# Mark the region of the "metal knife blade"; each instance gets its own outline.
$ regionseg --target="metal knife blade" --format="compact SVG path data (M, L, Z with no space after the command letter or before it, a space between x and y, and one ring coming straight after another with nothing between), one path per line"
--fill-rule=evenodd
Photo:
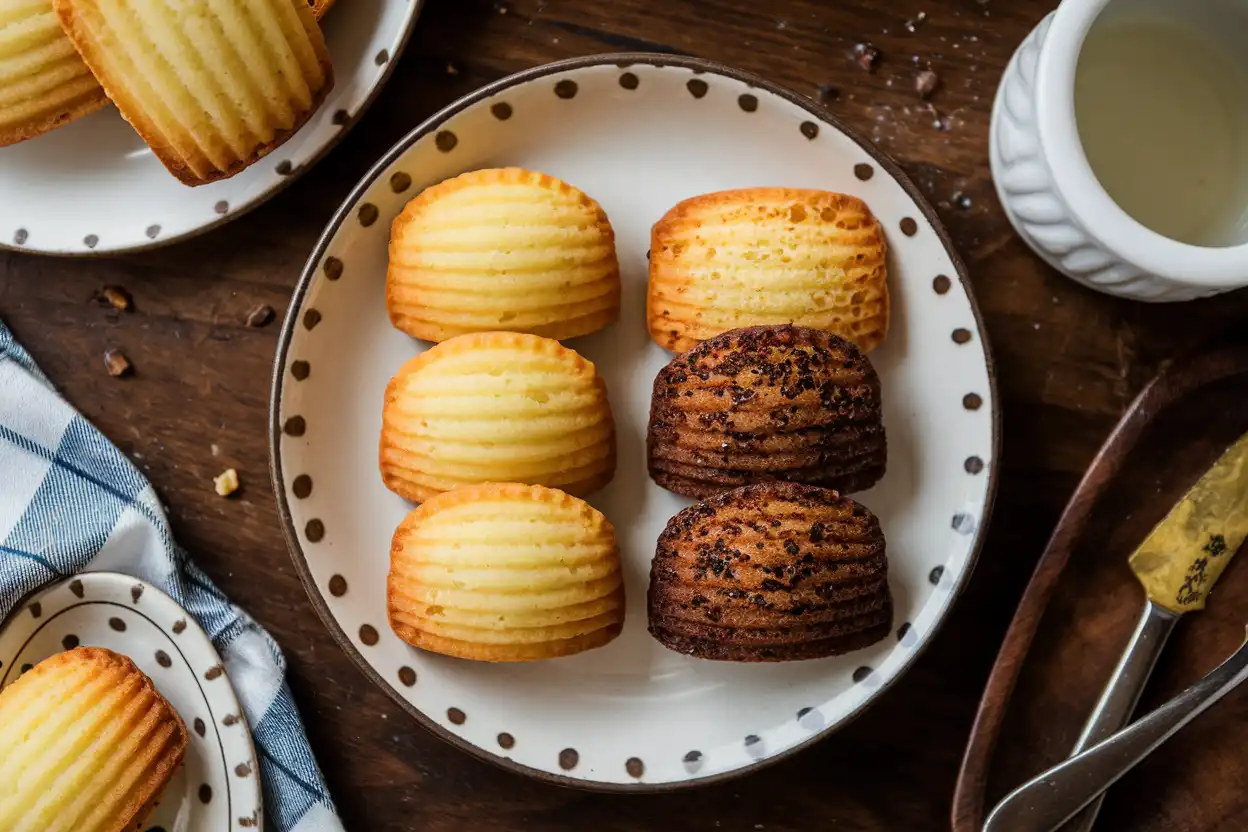
M1209 592L1248 535L1248 433L1231 446L1154 529L1129 559L1129 565L1151 601L1177 614L1203 609Z

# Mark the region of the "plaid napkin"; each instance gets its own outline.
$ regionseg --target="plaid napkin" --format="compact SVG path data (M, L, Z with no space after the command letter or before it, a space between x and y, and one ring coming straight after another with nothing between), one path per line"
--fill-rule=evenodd
M81 571L117 571L136 576L162 589L190 613L206 631L223 659L253 731L264 789L266 828L278 832L342 832L342 828L307 740L285 678L285 661L277 645L247 614L232 604L190 560L173 539L155 492L131 463L53 389L50 383L0 321L0 619L6 616L23 596L45 584Z

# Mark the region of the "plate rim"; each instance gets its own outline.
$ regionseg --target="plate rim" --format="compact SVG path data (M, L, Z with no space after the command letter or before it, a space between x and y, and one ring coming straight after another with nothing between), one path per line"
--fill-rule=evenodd
M388 83L406 49L427 0L410 0L410 6L403 30L395 46L394 53L352 117L302 165L292 171L290 175L278 177L275 183L253 200L237 210L233 210L198 227L174 236L98 251L50 250L0 241L0 252L14 252L68 260L89 260L104 259L160 249L200 237L236 220L259 208L283 192L321 162L331 151L335 149L367 113L376 99ZM328 102L322 102L321 107L325 107Z
M275 353L269 403L269 464L276 505L290 557L313 607L332 638L369 681L430 733L460 750L504 770L554 785L598 793L671 793L728 782L793 757L857 719L913 668L944 626L973 575L990 526L997 493L1001 450L1001 407L995 361L982 314L965 266L936 211L895 160L828 110L807 97L749 71L704 58L653 52L614 52L568 58L521 70L474 90L433 113L386 151L346 196L311 251L287 308ZM991 403L991 452L983 513L968 555L966 568L950 591L948 603L923 642L896 675L840 720L777 754L728 771L704 777L654 783L615 783L568 776L537 769L492 753L452 733L409 702L373 668L337 622L312 574L295 529L280 463L281 424L280 417L284 370L298 320L297 312L317 275L318 267L332 241L356 205L383 172L417 142L458 113L505 90L569 70L611 65L622 68L638 64L661 68L673 66L726 77L773 94L797 106L857 144L899 184L932 227L951 262L967 298L983 348Z
M224 661L212 640L194 616L162 589L144 578L115 571L84 571L68 575L39 587L20 597L6 616L0 619L0 633L7 631L30 604L78 581L124 582L128 586L142 586L143 594L157 597L181 612L187 627L186 631L201 636L219 666L224 666ZM252 732L251 722L244 711L232 678L226 672L227 691L233 707L231 712L239 715L245 728L244 735L250 763L257 777L249 778L256 796L257 832L263 832L266 826L264 792L259 775L259 756ZM38 632L60 613L88 603L68 605L49 617L28 636L21 649L25 647ZM139 614L169 638L169 634L147 615L138 610ZM196 681L205 702L209 697L197 677ZM220 729L214 722L213 727L220 743ZM229 821L231 828L235 825L237 818L231 814ZM228 783L233 784L234 778L227 778ZM175 649L181 650L174 639Z

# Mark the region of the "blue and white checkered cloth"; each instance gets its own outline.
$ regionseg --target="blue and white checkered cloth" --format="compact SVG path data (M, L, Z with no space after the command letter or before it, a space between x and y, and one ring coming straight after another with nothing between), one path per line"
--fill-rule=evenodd
M162 589L194 616L213 641L225 664L252 729L264 787L266 828L278 832L338 832L342 829L285 680L285 661L275 641L244 612L232 604L192 562L174 540L153 488L117 448L84 419L56 391L0 321L0 619L6 616L23 596L45 584L81 571L116 571L134 575Z

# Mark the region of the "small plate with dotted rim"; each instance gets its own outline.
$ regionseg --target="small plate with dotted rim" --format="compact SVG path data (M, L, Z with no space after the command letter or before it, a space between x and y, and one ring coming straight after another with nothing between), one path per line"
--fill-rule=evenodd
M331 56L336 83L327 98L297 133L268 155L232 178L194 188L185 186L170 174L112 105L35 139L0 149L0 248L67 256L100 256L151 248L195 236L241 216L282 190L332 149L369 106L392 72L425 0L345 0L327 11L321 24Z
M477 91L433 116L389 152L351 193L311 255L287 316L277 353L271 407L271 452L277 501L296 566L329 630L371 679L434 733L485 759L548 781L604 790L664 790L725 779L784 757L844 724L898 680L936 630L969 576L987 523L996 479L999 417L989 350L964 271L933 211L896 165L812 102L753 76L699 59L632 53L577 59L522 72ZM652 379L673 356L650 342L645 320L649 226L677 201L701 193L756 184L813 187L859 194L882 220L891 251L892 332L872 357L882 380L891 459L883 482L856 497L878 514L888 539L896 632L869 649L821 661L752 665L703 661L667 651L647 634L645 596L654 545L667 520L689 503L649 481L644 457ZM391 534L411 505L384 489L376 465L384 386L406 359L429 347L390 327L383 298L390 224L405 203L425 187L467 170L504 164L540 170L574 183L600 202L614 225L623 281L622 319L603 331L568 343L596 363L606 382L618 430L619 465L613 483L589 499L614 523L625 568L628 611L622 636L604 648L564 659L508 666L454 660L410 648L388 629L385 596Z
M0 629L0 691L45 658L79 646L102 647L131 658L183 718L190 740L185 759L142 828L150 832L255 832L264 828L258 767L249 727L219 656L203 629L176 602L148 583L126 575L102 572L81 574L33 593L13 610Z

